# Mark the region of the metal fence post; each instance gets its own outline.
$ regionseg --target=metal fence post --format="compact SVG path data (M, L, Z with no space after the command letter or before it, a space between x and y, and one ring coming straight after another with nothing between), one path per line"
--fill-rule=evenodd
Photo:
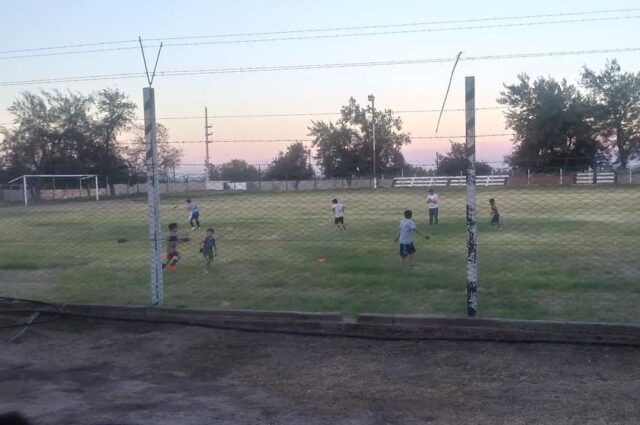
M476 316L477 310L477 250L476 227L476 193L475 148L475 79L472 75L465 78L465 105L466 127L466 153L468 161L466 192L467 251L467 315L471 317Z
M158 157L157 152L155 102L154 89L150 87L143 89L145 128L145 137L147 180L148 208L149 236L149 251L151 283L151 301L153 305L161 305L163 302L163 279L161 259L162 243L160 224L160 203L158 169Z
M23 176L23 190L24 202L26 208L28 205L28 196L27 181L26 176Z

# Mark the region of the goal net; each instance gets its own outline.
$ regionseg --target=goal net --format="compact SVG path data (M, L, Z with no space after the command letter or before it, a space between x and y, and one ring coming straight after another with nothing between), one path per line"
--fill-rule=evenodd
M35 199L40 200L50 200L80 198L94 198L97 202L99 198L98 176L91 174L49 175L38 174L40 175L24 175L7 182L13 187L21 191L19 197L27 207L29 203Z

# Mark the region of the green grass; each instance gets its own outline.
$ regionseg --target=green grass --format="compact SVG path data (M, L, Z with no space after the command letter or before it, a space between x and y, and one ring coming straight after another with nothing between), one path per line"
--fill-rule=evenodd
M440 226L428 227L423 189L399 189L308 192L208 194L196 197L205 227L216 227L220 252L209 275L204 276L198 246L203 233L189 233L181 194L170 196L162 200L163 231L168 223L176 221L193 240L180 246L183 257L176 273L165 273L165 304L199 307L337 311L352 315L363 312L397 313L466 314L466 238L464 189L440 189ZM478 200L479 315L489 317L640 322L640 215L640 190L632 187L479 188ZM149 303L148 232L146 204L143 198L131 198L90 202L43 203L26 208L15 206L0 208L2 244L0 248L0 294L63 302ZM403 209L413 208L416 223L432 235L431 241L417 240L417 267L400 269L397 245L392 242ZM329 202L335 195L346 204L346 233L334 231ZM500 232L488 225L488 200L495 197L502 216L503 228ZM323 265L316 261L320 256L329 260Z

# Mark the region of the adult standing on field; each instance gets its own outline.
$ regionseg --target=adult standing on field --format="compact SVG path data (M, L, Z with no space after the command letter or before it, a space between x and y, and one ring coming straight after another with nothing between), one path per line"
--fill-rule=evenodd
M438 213L439 207L438 200L438 196L431 187L426 199L428 205L429 221L429 225L438 225Z

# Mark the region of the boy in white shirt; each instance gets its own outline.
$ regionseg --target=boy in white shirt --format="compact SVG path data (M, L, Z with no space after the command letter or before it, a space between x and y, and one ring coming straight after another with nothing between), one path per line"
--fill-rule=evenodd
M428 205L429 215L429 225L434 225L432 224L438 225L438 207L439 209L438 200L438 196L433 189L429 189L429 193L426 200Z
M400 223L399 232L394 240L396 242L400 242L400 247L401 265L404 266L407 264L407 257L408 259L408 265L412 265L414 261L414 255L416 251L413 241L413 232L414 232L422 236L426 239L430 239L427 235L418 229L412 219L412 211L407 209L404 213L404 218Z
M191 230L194 231L200 228L199 213L199 209L196 203L190 199L186 199L186 208L189 212L189 222L192 228ZM195 220L195 225L194 223Z
M345 207L343 203L339 203L337 199L333 199L331 208L333 212L334 216L334 223L337 230L346 230L344 222L344 215Z

